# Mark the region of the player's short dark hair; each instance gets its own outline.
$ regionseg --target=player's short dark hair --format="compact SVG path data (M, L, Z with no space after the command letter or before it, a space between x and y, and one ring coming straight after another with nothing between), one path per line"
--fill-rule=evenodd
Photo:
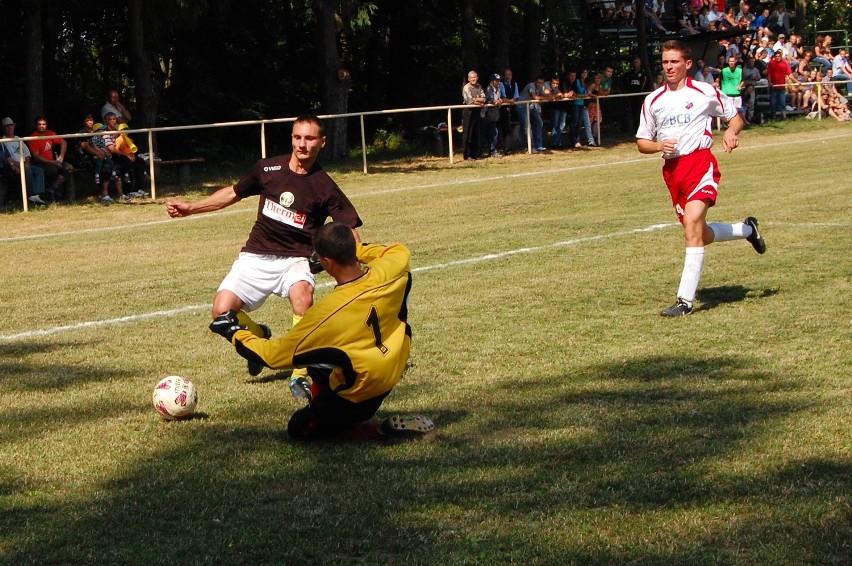
M320 257L329 258L342 265L348 265L357 262L356 251L356 241L351 228L345 224L337 222L332 222L322 226L316 232L313 237L313 245L316 252Z
M325 136L323 123L316 115L312 114L302 114L296 118L293 124L294 126L299 123L308 123L316 125L319 129L319 132L321 137Z

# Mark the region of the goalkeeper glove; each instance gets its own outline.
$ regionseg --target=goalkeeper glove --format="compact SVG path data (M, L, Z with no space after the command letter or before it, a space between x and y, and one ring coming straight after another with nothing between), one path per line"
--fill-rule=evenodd
M313 274L317 274L325 270L321 264L320 259L316 251L313 251L308 259L310 272Z
M237 318L237 311L233 310L218 315L209 326L209 329L213 332L220 335L230 342L231 342L235 333L239 330L247 330L247 326L240 325Z

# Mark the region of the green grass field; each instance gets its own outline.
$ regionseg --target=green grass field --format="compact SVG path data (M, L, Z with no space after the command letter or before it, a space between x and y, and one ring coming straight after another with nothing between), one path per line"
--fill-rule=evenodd
M723 174L720 198L709 219L730 222L758 216L769 250L759 257L744 240L710 245L694 316L667 320L657 314L674 301L683 260L683 239L660 176L660 159L638 154L632 145L456 164L429 159L377 164L368 177L351 170L332 171L366 221L361 233L366 241L402 241L412 249L415 276L410 308L414 337L413 366L379 413L428 413L440 428L437 436L422 442L293 444L285 433L287 418L298 406L288 391L286 374L268 370L253 380L229 344L207 330L212 296L248 234L257 204L253 199L216 214L171 221L160 203L64 206L0 216L0 248L5 265L0 282L0 564L849 564L852 557L852 429L849 184L852 131L848 125L800 121L743 132L742 147L731 155L717 152ZM153 385L170 373L194 380L201 398L195 419L163 422L150 405ZM289 305L273 297L255 316L279 334L289 327ZM194 200L243 173L233 169L181 197ZM322 273L317 294L328 292L330 279Z

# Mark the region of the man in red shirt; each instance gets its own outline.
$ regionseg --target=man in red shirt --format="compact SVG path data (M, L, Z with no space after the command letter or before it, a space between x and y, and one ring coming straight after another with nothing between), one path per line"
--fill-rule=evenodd
M59 185L69 184L65 187L71 189L73 167L65 161L67 149L66 139L58 138L56 133L47 129L47 122L45 116L40 116L35 120L36 130L30 134L30 137L38 137L42 139L27 141L31 153L33 164L44 170L46 183L46 191L49 197L56 201L62 192Z
M787 81L790 76L789 81L798 84L789 65L783 58L783 52L779 49L774 52L767 68L767 77L770 84L770 111L773 119L779 112L784 120L786 118L787 106L786 93Z

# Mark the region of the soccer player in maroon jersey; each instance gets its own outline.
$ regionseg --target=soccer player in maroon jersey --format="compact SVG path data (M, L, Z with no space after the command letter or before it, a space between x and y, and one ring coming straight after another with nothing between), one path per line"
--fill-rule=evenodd
M356 228L363 223L348 198L317 162L318 156L326 141L321 121L315 115L302 115L294 122L291 135L292 153L260 160L234 185L224 187L206 198L190 203L170 200L166 204L167 213L174 218L223 209L247 197L259 196L257 217L248 240L215 295L212 311L213 318L230 311L237 311L243 324L257 336L268 338L272 335L269 328L252 320L247 313L256 310L272 294L289 299L293 313L293 325L297 324L313 302L314 276L310 271L308 259L312 252L312 235L329 217L350 227L360 241ZM263 366L249 360L249 372L253 377L262 371ZM302 368L294 371L293 377L306 377L307 371Z

